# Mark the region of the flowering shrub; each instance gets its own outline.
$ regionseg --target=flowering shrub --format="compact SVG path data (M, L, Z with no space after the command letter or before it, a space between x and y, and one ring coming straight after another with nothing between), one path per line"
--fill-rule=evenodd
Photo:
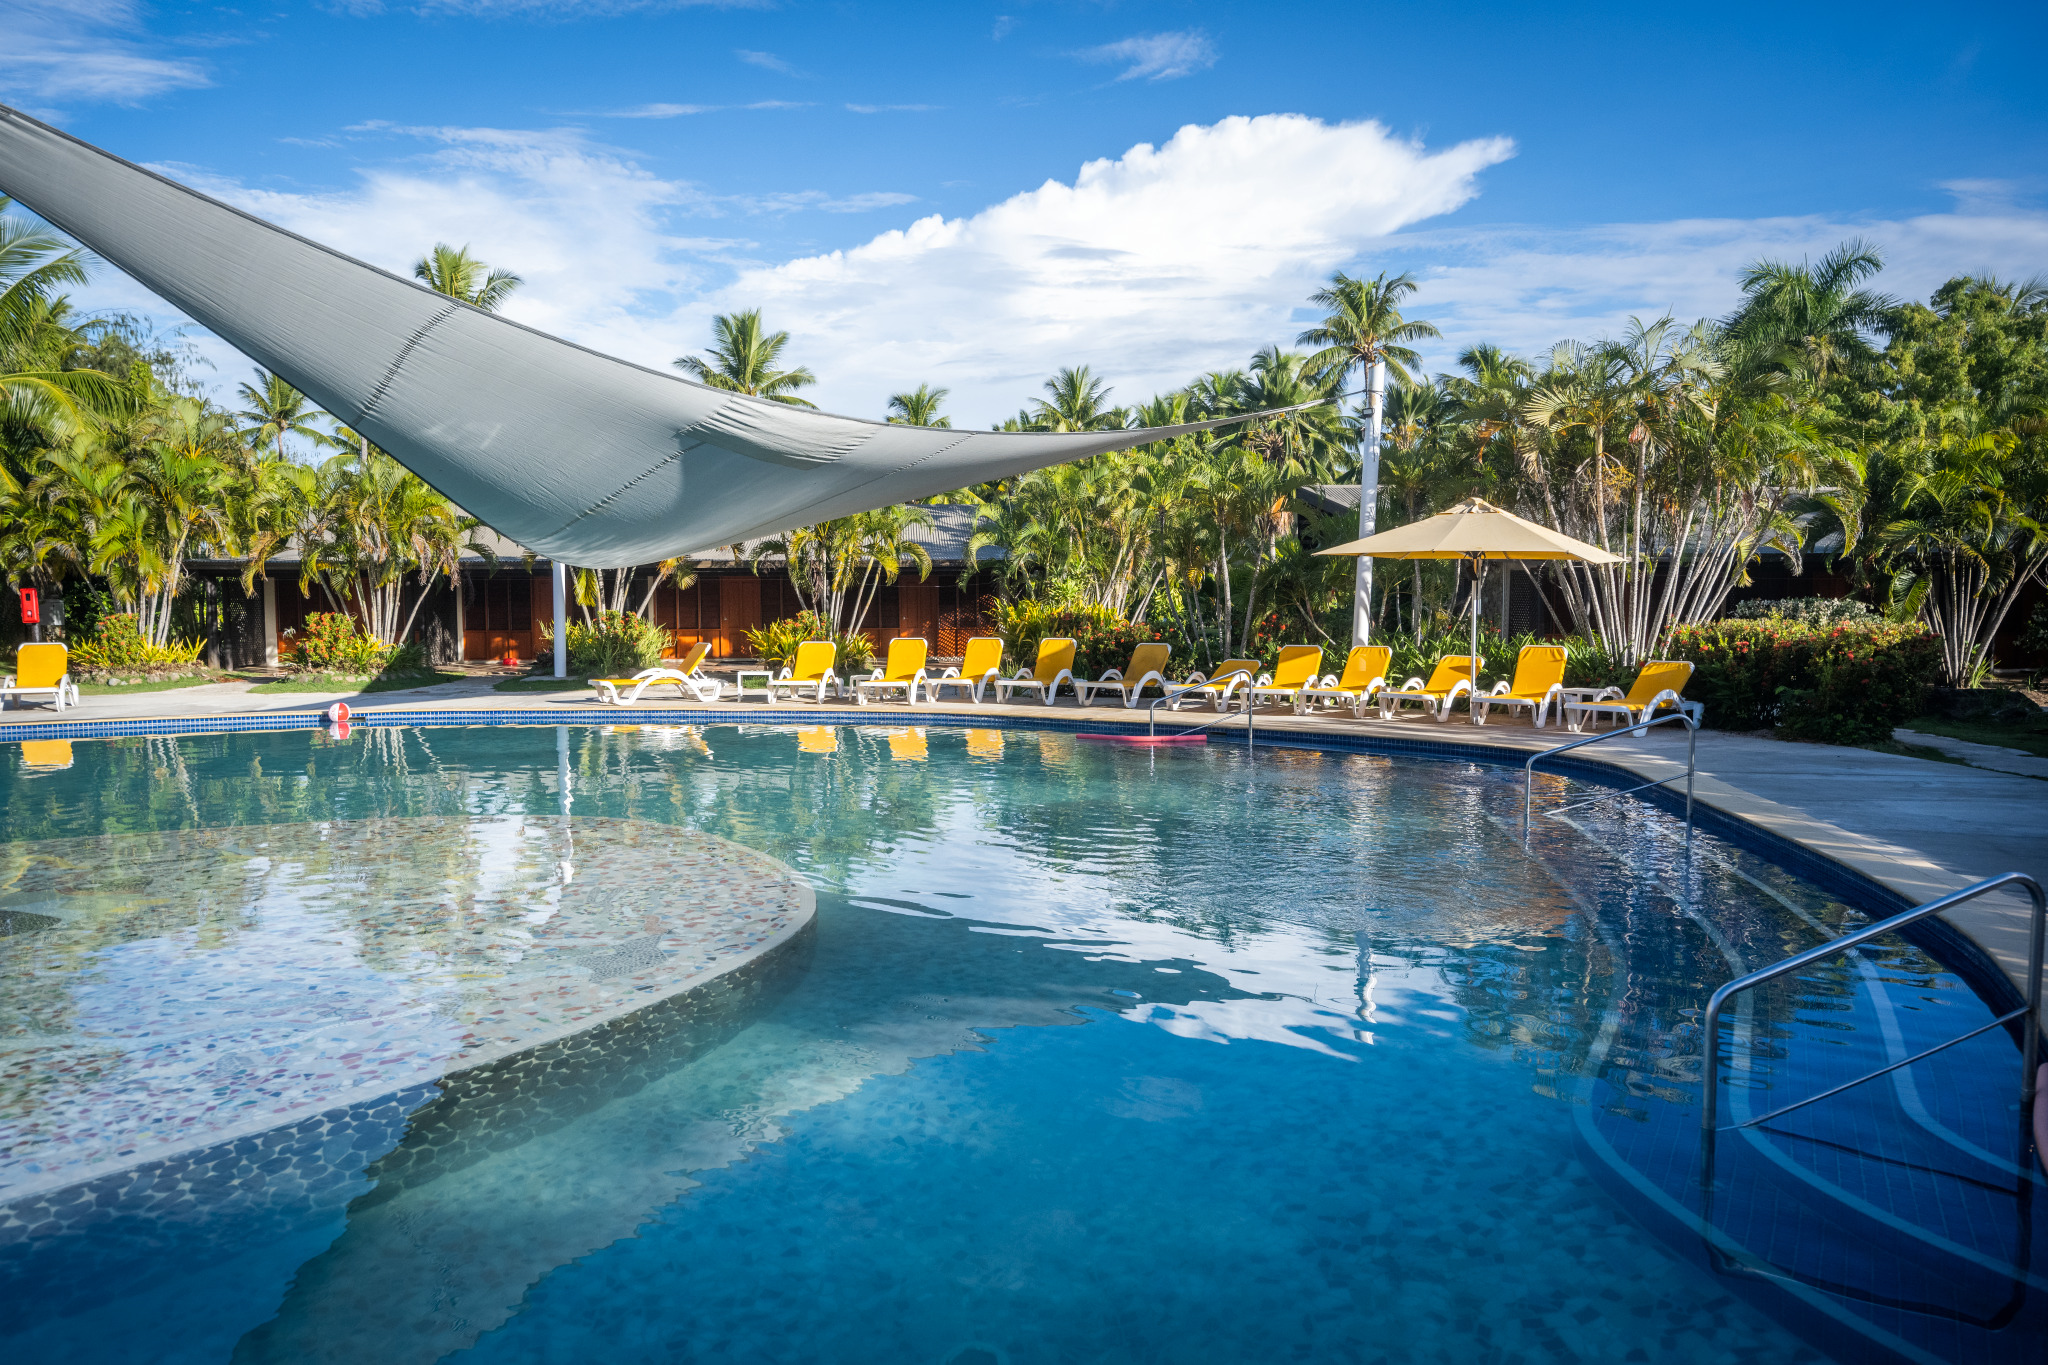
M1696 664L1686 697L1705 703L1707 723L1718 728L1747 729L1778 725L1789 737L1835 743L1863 743L1888 739L1893 728L1919 714L1940 663L1939 639L1919 623L1859 622L1820 626L1768 617L1679 627L1673 635L1672 656Z
M68 648L71 657L87 667L110 670L158 670L183 667L192 664L205 647L203 638L178 641L166 646L159 646L143 640L134 614L119 614L102 618L92 637Z
M351 676L366 676L383 671L393 650L362 630L354 618L342 613L310 613L302 629L287 629L279 660L287 669Z
M1775 618L1806 625L1823 626L1874 621L1879 618L1866 605L1852 598L1829 599L1830 598L1754 599L1731 605L1725 613L1728 618L1745 620Z
M659 627L631 612L601 612L588 623L573 617L569 620L567 670L570 674L587 677L624 676L658 665L667 648L669 635ZM553 622L541 621L535 623L539 638L553 647Z
M1094 680L1110 669L1124 669L1137 645L1154 641L1173 643L1157 626L1129 623L1104 607L1055 607L1029 599L996 605L998 631L1005 643L1004 669L1007 675L1034 664L1041 642L1047 638L1071 637L1076 640L1075 677ZM1169 676L1186 661L1169 659L1165 673Z

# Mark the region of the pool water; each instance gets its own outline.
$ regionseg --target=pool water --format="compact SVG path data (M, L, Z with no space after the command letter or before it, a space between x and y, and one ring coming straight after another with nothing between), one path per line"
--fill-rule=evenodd
M1873 1359L1855 1331L1781 1322L1658 1228L1657 1200L1685 1205L1682 1139L1697 1125L1698 1011L1712 985L1861 921L1865 913L1769 861L1631 799L1520 827L1521 773L1472 763L1228 745L1138 751L1045 731L729 726L490 728L143 738L76 744L68 768L1 762L0 906L35 843L140 832L393 820L476 825L642 821L685 828L782 860L816 889L816 924L715 1009L677 1023L594 1090L544 1089L507 1072L489 1098L422 1085L358 1102L317 1137L192 1164L149 1205L131 1180L0 1239L0 1347L11 1361L743 1362L1604 1361ZM1901 943L1759 1000L1730 1087L1755 1113L1992 1016L1961 980ZM1996 1032L1950 1051L1912 1101L1934 1127L1975 1136L2004 1122L2018 1065ZM264 906L248 904L194 937L167 911L159 935L198 971L261 952ZM0 1134L32 1121L37 1089L10 1077ZM274 1195L264 1183L318 1147L321 1177ZM82 991L106 963L86 954L40 984ZM1800 1130L1820 1152L1867 1108ZM2033 1233L1979 1258L2027 1264ZM1984 1289L1966 1277L1929 1292L1959 1304ZM1547 777L1541 802L1599 790ZM0 955L30 951L32 925L0 938Z

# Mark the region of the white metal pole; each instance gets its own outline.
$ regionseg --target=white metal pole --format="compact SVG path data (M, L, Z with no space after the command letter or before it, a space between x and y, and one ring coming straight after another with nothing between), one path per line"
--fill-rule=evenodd
M1373 535L1376 529L1376 508L1385 393L1386 369L1384 361L1375 361L1367 368L1368 418L1361 460L1358 536L1364 538ZM1373 563L1370 556L1360 555L1356 561L1354 592L1353 645L1369 644Z
M1471 723L1475 725L1479 723L1480 711L1476 704L1480 686L1479 625L1480 594L1483 584L1484 559L1476 555L1470 561L1474 579L1471 589L1471 652L1469 660L1471 675L1471 690L1468 699Z
M554 638L553 657L553 676L559 679L567 677L567 594L566 565L555 560L552 564L552 585Z

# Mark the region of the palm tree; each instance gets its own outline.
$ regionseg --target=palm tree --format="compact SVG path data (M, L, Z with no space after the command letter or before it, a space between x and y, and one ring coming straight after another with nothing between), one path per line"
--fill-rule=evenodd
M1391 278L1384 272L1369 282L1338 272L1333 276L1331 284L1309 296L1312 303L1328 310L1322 322L1298 335L1297 344L1324 347L1310 361L1316 368L1330 370L1340 383L1353 370L1383 360L1394 377L1407 382L1412 378L1405 366L1419 364L1419 355L1404 343L1441 336L1437 328L1428 322L1406 320L1399 305L1419 287L1406 272Z
M709 387L756 396L796 406L816 406L795 394L795 390L816 383L816 376L805 367L779 371L776 367L789 340L788 331L764 333L760 309L717 315L713 320L714 341L707 357L692 355L676 359L673 365Z
M1870 362L1876 355L1865 334L1876 330L1898 304L1888 296L1857 287L1883 267L1882 256L1875 246L1853 238L1825 255L1817 265L1756 261L1739 278L1746 299L1724 325L1729 337L1758 366L1802 370L1818 384L1850 362Z
M120 404L122 388L112 377L93 369L67 369L50 344L59 330L70 340L69 329L50 327L63 303L56 291L63 286L87 283L85 252L68 246L61 238L4 215L12 201L0 196L0 415L12 420L52 419L71 429L87 423L93 410Z
M945 388L933 388L928 384L922 383L913 391L892 395L888 400L888 423L934 428L952 428L951 418L939 414L940 405L950 392Z
M1030 410L1030 430L1055 432L1078 432L1114 429L1124 426L1124 412L1106 405L1112 391L1104 381L1093 376L1089 366L1078 367L1064 367L1042 385L1051 400L1034 400Z
M317 447L329 443L328 434L311 424L313 419L326 415L283 378L260 368L256 369L257 385L240 384L237 394L246 407L233 415L243 421L242 435L253 443L270 445L279 459L286 458L284 441L288 435L306 438Z
M495 312L507 297L523 283L521 277L503 269L492 269L471 254L466 243L461 249L438 242L431 253L414 263L413 276L436 291L471 304L487 312Z

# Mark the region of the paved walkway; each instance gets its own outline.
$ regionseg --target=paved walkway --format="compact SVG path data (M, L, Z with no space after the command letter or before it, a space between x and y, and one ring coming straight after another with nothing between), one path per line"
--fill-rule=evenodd
M1837 860L1917 903L2006 871L2023 871L2048 884L2048 783L2034 778L1859 749L1784 742L1762 736L1703 731L1698 737L1697 799ZM536 724L630 723L636 712L710 709L654 698L631 710L605 706L587 693L498 693L482 678L409 691L368 695L324 694L251 695L247 683L218 684L131 696L94 696L61 717L65 722L297 713L312 715L344 696L359 714L476 709L530 711ZM1346 732L1476 743L1526 753L1571 739L1565 732L1498 720L1484 727L1414 718L1355 721L1347 714L1299 718L1268 712L1257 720L1262 732ZM2021 982L2029 953L2026 897L2003 894L1975 901L1949 918ZM1683 729L1667 727L1600 745L1591 755L1649 779L1684 772ZM1042 704L981 707L956 702L910 709L899 703L866 708L877 724L904 723L936 709L990 716L1045 717ZM756 695L743 703L720 702L717 709L759 711L764 718L817 713L812 703L766 704ZM0 741L15 727L58 720L49 708L0 711ZM1105 704L1092 709L1104 719L1142 719L1144 713ZM1067 698L1053 712L1071 718L1078 708Z
M2021 776L2048 779L2048 760L2019 749L1978 743L1901 728L1893 731L1895 742L1931 748L1975 767Z

